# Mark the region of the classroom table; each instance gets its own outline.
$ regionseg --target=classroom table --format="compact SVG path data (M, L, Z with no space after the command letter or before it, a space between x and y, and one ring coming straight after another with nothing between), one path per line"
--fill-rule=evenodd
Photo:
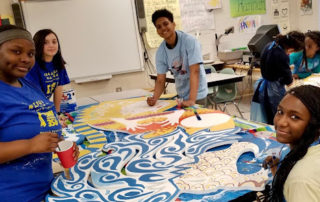
M238 64L234 63L236 64L226 64L225 63L224 68L232 68L236 70L244 70L249 71L250 67L250 65ZM256 72L260 73L261 71L259 67L254 68L251 70L254 72Z
M142 89L130 89L132 90L128 90L119 92L115 92L103 94L98 95L94 96L91 96L90 98L98 102L123 99L137 97L146 96L150 94L150 92L146 90Z
M290 86L286 86L286 90L290 90L289 89L303 85L313 85L319 87L320 87L320 73L313 73L313 74L303 79L294 79L292 84Z
M208 86L209 87L211 87L226 84L238 82L242 81L245 76L245 75L226 74L220 73L209 73L211 74L206 74L206 78ZM166 74L166 82L169 83L175 83L175 80L172 74ZM150 78L156 81L157 77L157 74L149 74Z

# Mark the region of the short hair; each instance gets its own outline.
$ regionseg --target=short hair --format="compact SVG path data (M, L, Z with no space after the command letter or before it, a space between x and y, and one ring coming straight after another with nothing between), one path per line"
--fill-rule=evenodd
M172 13L169 10L165 9L158 9L160 10L156 10L152 15L152 21L155 26L157 24L155 24L157 19L161 17L165 17L169 19L172 22L174 22L174 18Z
M35 45L36 51L35 58L40 67L44 69L45 67L45 63L43 60L43 51L45 42L45 38L50 34L54 34L57 39L58 45L58 51L54 57L53 59L53 63L56 68L60 69L64 69L66 63L62 56L61 52L60 43L57 34L50 29L44 29L40 30L35 34L33 38Z

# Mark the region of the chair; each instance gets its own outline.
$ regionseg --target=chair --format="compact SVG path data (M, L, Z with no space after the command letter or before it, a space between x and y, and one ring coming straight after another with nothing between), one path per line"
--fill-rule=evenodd
M210 65L204 65L204 67L206 74L217 73L216 69L212 66ZM208 90L208 94L211 94L216 93L217 89L217 87L215 86L213 87L209 87Z
M210 103L215 105L215 109L218 106L221 111L225 112L227 105L231 103L231 104L235 104L234 105L238 111L241 117L244 118L238 106L238 103L236 103L235 99L237 95L237 90L236 83L229 83L231 84L227 84L218 86L218 89L214 97L210 98L209 101ZM235 74L234 70L231 68L225 68L221 70L220 73L227 74ZM223 109L221 109L220 104L224 104L224 105Z
M208 106L208 103L212 103L211 97L215 97L216 93L217 93L218 87L216 86L212 87L208 87L208 89L207 102L206 102ZM206 74L216 73L217 72L215 68L211 65L204 65L204 67ZM207 105L206 107L208 107Z

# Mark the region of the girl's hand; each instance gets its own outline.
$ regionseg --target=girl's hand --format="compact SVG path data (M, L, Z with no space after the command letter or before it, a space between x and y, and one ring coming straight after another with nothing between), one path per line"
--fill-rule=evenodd
M42 153L55 152L56 149L58 145L59 139L58 134L49 132L43 132L45 133L41 133L29 140L32 142L30 144L32 148L32 150L31 148L32 153Z
M73 145L73 149L74 153L73 151L73 157L76 162L78 161L79 154L79 152L80 154L79 149L76 143L74 141Z
M264 160L263 165L264 169L270 168L273 175L274 176L277 170L277 167L280 161L280 159L274 156L269 156Z
M292 75L294 79L299 79L299 76L296 74L294 74Z

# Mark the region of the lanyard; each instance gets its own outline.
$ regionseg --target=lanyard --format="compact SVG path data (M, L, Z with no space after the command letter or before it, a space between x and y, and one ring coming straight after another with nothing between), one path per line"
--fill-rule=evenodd
M278 43L277 45L275 41L273 41L270 45L268 49L269 50L273 48L274 47L279 47L282 51L283 49Z

